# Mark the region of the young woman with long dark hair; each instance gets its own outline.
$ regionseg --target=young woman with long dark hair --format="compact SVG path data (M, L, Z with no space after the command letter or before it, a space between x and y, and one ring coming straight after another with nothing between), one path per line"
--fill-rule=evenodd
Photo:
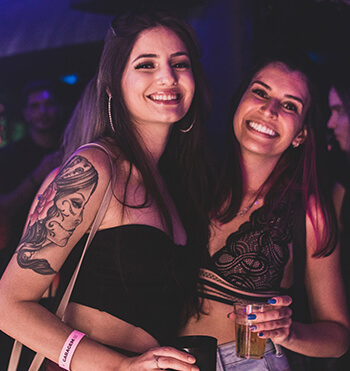
M275 56L264 59L242 83L233 105L228 137L229 145L215 196L207 257L200 274L200 294L203 298L203 314L192 317L183 331L184 335L196 334L209 335L218 338L218 370L289 370L287 358L279 350L276 355L272 342L293 352L312 357L340 357L346 350L349 343L348 335L350 326L340 269L339 248L337 244L336 221L325 172L325 124L320 111L318 82L314 77L314 67L308 59L295 54ZM252 331L258 332L260 337L268 339L263 360L237 359L235 349L235 332L231 305L237 301L248 303L264 301L272 303L276 308L266 313L258 313L253 321Z
M206 206L210 182L204 142L206 115L210 106L209 94L200 60L200 47L193 29L176 17L165 13L145 11L121 15L113 21L107 35L97 75L90 83L67 129L64 144L66 162L45 180L32 207L22 239L0 282L0 327L5 332L64 368L75 370L148 370L152 369L197 370L194 357L167 346L177 336L181 323L195 308L196 249L192 247L196 241L205 238ZM112 183L113 196L100 226L86 254L63 321L40 306L37 302L65 261L68 265L72 254L81 249L110 179ZM78 147L88 142L95 142L86 146Z

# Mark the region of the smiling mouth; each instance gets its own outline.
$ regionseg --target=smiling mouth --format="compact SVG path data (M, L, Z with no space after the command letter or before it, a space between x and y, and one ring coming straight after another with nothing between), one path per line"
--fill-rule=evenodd
M266 135L273 138L274 138L280 135L275 131L262 124L252 121L248 121L247 123L249 127L249 128L253 129L253 130Z
M164 103L176 103L180 101L180 94L175 94L171 93L173 94L152 94L148 96L149 99L155 102Z

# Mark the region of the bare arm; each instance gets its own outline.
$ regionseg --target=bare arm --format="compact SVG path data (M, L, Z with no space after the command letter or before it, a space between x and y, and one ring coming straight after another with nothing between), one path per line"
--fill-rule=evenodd
M74 330L37 303L51 282L76 243L89 228L100 204L110 178L110 169L108 157L100 150L86 149L76 155L56 174L52 174L45 180L31 209L21 241L0 282L0 327L4 332L53 361L57 363L62 348L68 336ZM167 347L152 349L138 357L128 358L100 344L85 336L79 344L72 358L71 369L75 371L118 370L149 370L156 366L184 371L197 370L192 364L196 361L186 353Z
M100 151L85 150L83 154L76 155L56 176L52 175L45 181L39 192L40 198L34 201L21 241L15 253L0 282L0 324L3 331L56 362L66 338L72 330L55 316L42 307L37 303L75 244L88 229L92 221L107 185L109 177L109 167L108 158ZM83 357L74 357L73 363L78 362L77 369L109 369L108 363L114 366L122 361L124 357L88 339L84 338L77 350L77 355L84 353Z
M314 357L339 357L347 351L349 344L349 330L350 326L345 296L345 291L341 273L339 245L330 256L319 258L312 257L316 246L316 233L322 230L322 217L318 218L318 224L315 232L309 217L307 216L306 224L307 236L307 249L305 279L312 324L297 323L291 320L291 311L288 307L291 303L291 298L278 296L276 306L283 306L274 312L267 313L265 317L259 316L256 321L270 321L263 323L257 324L256 332L264 331L263 337L269 337L275 342L295 352Z
M296 323L292 324L291 335L288 344L290 344L290 349L311 356L334 357L338 357L345 353L349 345L349 330L350 326L346 301L345 290L341 273L340 254L340 246L329 256L324 258L316 258L312 257L316 242L316 237L309 218L307 218L307 250L305 280L312 322L312 324L308 325Z

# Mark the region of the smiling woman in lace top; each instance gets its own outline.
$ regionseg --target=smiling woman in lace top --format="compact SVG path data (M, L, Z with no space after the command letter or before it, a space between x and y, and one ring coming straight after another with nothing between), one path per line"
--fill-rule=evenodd
M322 154L326 146L322 136L325 126L319 115L318 89L313 76L313 65L308 60L298 56L282 55L263 60L243 82L233 105L229 133L229 146L215 197L207 256L202 266L199 289L203 300L203 313L199 316L193 316L183 331L184 335L198 334L215 336L218 340L218 358L217 370L289 370L288 362L280 348L312 357L339 357L345 352L349 344L348 333L350 327L340 269L339 249L337 245L335 217L325 180L325 172ZM247 302L271 302L276 309L263 314L257 314L253 329L261 338L268 338L264 358L259 360L244 360L236 357L234 324L231 304L238 301ZM279 355L275 354L273 342L277 347Z

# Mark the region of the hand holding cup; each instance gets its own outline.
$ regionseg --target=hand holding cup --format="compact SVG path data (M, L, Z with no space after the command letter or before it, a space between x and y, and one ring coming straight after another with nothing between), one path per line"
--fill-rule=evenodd
M288 339L290 332L290 327L292 322L291 318L292 310L287 306L291 304L292 300L289 296L283 296L270 299L268 303L234 304L234 312L236 335L237 356L244 358L262 358L265 350L266 339L269 338L276 344L280 344Z

